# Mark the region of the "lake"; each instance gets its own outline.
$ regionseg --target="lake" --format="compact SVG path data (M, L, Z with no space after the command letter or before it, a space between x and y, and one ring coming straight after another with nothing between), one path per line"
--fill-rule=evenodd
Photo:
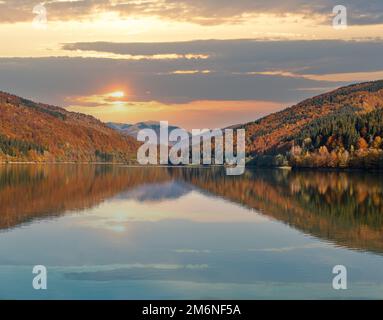
M0 299L299 299L358 299L383 298L383 176L376 173L295 171L279 169L247 170L243 176L226 176L224 168L151 168L105 165L2 165L0 169ZM48 290L34 290L32 268L36 265L45 265L48 273ZM347 269L348 290L334 290L332 268L337 265L344 265Z

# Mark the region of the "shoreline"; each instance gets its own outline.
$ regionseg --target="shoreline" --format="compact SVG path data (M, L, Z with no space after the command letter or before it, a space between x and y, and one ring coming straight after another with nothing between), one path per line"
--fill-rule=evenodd
M129 167L146 168L177 168L194 169L192 168L204 169L221 167L225 167L225 165L176 165L141 165L136 163L110 162L78 162L74 161L52 162L26 161L0 161L0 166L13 165L112 165ZM245 168L251 170L276 170L297 171L338 172L383 172L383 168L359 168L345 167L341 168L319 167L305 167L277 166L262 166L246 165Z

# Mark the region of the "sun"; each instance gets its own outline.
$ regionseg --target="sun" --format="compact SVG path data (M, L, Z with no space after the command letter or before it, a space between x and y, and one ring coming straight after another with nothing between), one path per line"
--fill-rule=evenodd
M126 94L122 91L117 91L110 93L109 96L115 98L123 98L125 95Z

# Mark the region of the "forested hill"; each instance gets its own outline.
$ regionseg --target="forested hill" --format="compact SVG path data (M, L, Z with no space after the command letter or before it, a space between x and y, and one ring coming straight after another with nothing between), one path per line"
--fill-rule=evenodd
M97 161L118 162L131 162L136 156L136 151L138 147L136 140L130 137L124 137L93 117L82 114L70 112L58 107L33 102L4 92L0 92L0 161L53 161L57 162L64 161L80 161L93 162Z
M265 117L256 121L239 126L246 129L247 139L246 147L248 156L252 159L251 163L261 165L269 164L281 166L286 165L301 167L374 167L383 166L383 80L348 86L314 97L282 111Z
M246 150L251 164L262 165L308 167L383 167L383 80L347 86L306 100L296 105L253 122L238 126L246 129ZM70 112L58 107L37 103L9 94L0 92L0 161L41 161L130 162L135 160L138 143L134 138L122 135L91 116Z

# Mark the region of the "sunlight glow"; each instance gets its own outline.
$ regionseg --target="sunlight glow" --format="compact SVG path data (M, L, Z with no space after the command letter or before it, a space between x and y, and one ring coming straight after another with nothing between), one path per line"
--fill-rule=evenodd
M123 98L125 95L126 94L122 91L115 91L117 92L113 92L109 94L110 97L117 98Z

